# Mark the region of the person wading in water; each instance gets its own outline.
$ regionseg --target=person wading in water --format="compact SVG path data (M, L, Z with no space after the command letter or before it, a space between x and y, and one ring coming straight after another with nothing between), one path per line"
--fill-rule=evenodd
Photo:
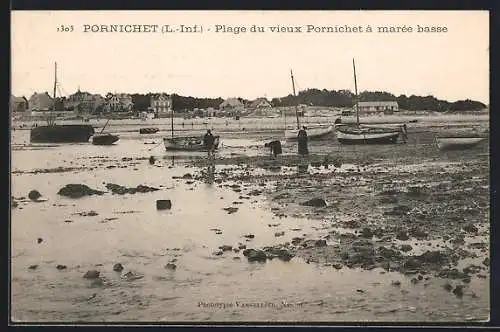
M215 139L209 128L204 136L204 140L203 141L204 145L208 152L208 157L214 156L213 155L214 151L213 150L213 146Z

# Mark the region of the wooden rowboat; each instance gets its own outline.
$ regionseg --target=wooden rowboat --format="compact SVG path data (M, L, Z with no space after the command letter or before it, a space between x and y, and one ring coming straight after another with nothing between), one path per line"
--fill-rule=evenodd
M208 151L203 143L203 137L191 136L193 137L183 137L163 138L166 151ZM214 135L213 149L216 150L218 149L220 138L218 135Z

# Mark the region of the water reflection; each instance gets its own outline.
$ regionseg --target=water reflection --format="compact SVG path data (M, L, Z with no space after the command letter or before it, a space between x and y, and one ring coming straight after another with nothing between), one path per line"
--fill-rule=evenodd
M309 165L310 164L308 159L304 158L301 158L297 165L297 170L298 174L303 174L308 173Z
M215 163L213 159L209 159L209 162L205 170L201 172L205 183L209 185L209 186L213 185L213 184L215 180Z

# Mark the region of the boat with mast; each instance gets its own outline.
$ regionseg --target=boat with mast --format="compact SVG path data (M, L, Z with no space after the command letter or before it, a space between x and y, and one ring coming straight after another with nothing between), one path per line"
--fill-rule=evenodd
M57 99L56 94L58 85L57 76L57 63L55 63L55 69L53 93L53 102L52 109L47 119L47 125L41 126L37 126L31 129L30 134L30 141L33 143L77 143L88 142L89 138L95 133L94 129L92 125L82 125L74 124L60 125L55 123L55 112Z
M172 105L171 116L171 137L164 137L163 140L166 151L190 151L194 152L198 151L202 152L207 150L204 144L202 135L198 136L174 136L174 110ZM213 149L218 149L220 139L220 135L214 135Z
M97 134L93 135L92 140L92 144L95 145L111 145L118 141L119 140L119 136L114 134L108 133L103 133L103 132L110 120L109 117L107 121L101 131Z
M388 127L361 124L359 118L358 96L356 72L355 62L353 58L353 66L355 90L355 101L356 123L352 124L344 124L340 123L336 124L336 133L338 142L342 144L392 144L397 142L399 136L404 134L403 125L400 125Z
M333 126L329 126L326 128L317 127L315 128L307 128L307 135L309 140L322 138L330 134L333 130ZM285 139L290 140L296 140L300 129L300 124L298 108L297 102L295 102L296 129L290 129L290 130L286 128L286 111L284 111L285 121ZM295 86L295 82L292 70L290 70L291 79L292 83L293 96L295 101L297 100L296 95Z

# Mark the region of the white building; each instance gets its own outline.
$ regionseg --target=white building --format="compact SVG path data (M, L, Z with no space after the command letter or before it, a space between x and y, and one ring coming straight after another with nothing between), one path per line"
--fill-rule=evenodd
M359 112L370 113L388 113L397 112L400 110L396 101L368 101L366 102L359 102L358 104Z
M133 101L131 95L123 93L111 94L113 93L108 93L106 96L106 102L105 107L107 111L116 111L120 112L132 111L133 107Z
M150 105L150 110L154 111L154 113L158 115L168 113L173 110L172 109L172 100L171 96L162 93L160 94L154 94L151 96Z

